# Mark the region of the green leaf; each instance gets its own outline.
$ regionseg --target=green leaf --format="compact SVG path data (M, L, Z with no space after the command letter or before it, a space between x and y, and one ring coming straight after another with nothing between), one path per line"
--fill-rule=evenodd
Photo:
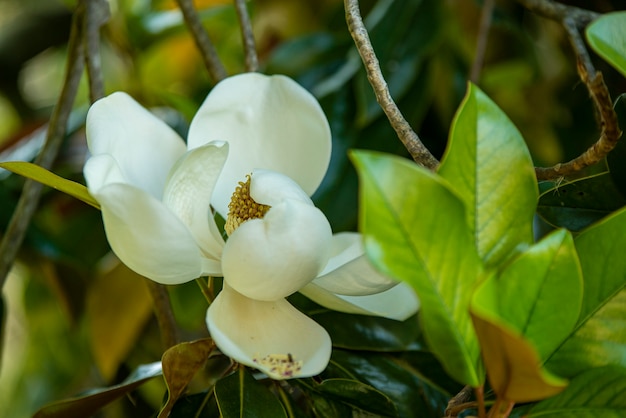
M55 418L78 417L86 417L91 416L107 404L129 393L146 382L146 381L162 374L162 369L160 361L149 364L140 366L121 383L107 388L95 389L88 392L80 396L52 403L43 407L34 414L33 418Z
M158 418L167 417L172 409L174 405L196 373L200 369L206 364L210 354L215 347L213 341L208 338L197 340L196 341L180 343L166 350L162 357L163 374L168 390L168 400L159 413Z
M315 386L315 389L327 397L335 399L347 404L357 409L384 417L397 417L397 411L395 406L388 396L372 387L356 380L335 378L337 379L326 379L320 384Z
M598 175L583 178L561 185L557 185L541 194L537 210L544 220L552 225L578 232L626 204L626 200L618 190L610 173L603 173Z
M586 29L586 36L589 44L595 52L626 77L626 12L620 12L608 13L603 15L590 24Z
M477 305L473 305L471 312L475 327L481 344L482 354L487 370L488 378L491 386L499 398L515 402L527 402L541 400L561 392L566 386L567 382L551 374L541 367L541 361L534 347L516 332L497 319L490 313L483 310Z
M472 307L484 313L488 312L488 316L505 322L533 344L542 360L552 353L571 332L577 321L582 302L583 284L581 270L571 234L564 230L558 230L531 247L514 259L499 275L488 278L474 293Z
M450 133L449 144L438 173L449 181L462 198L468 211L468 221L472 232L475 236L478 253L488 266L498 266L521 244L529 244L533 242L532 227L537 199L537 183L531 158L522 136L505 114L476 86L469 84L467 93L454 119Z
M626 209L623 209L584 231L575 240L583 274L584 286L583 301L580 315L574 330L548 361L547 366L553 371L563 376L572 377L590 368L608 365L619 365L626 366L626 283L626 258L623 253L626 248ZM564 299L563 304L572 302Z
M266 387L255 379L244 367L240 367L238 371L218 381L215 386L214 390L221 417L225 418L244 417L248 418L257 417L265 417L272 418L287 417L286 413L282 405L276 396Z
M36 181L72 196L100 210L98 203L90 194L85 186L70 180L61 177L37 165L27 162L1 162L0 167L22 176Z
M626 164L622 163L626 160L626 142L620 139L617 143L614 149L607 155L606 160L614 185L619 191L622 196L626 196ZM614 109L616 113L619 126L623 128L626 127L626 94L623 93L615 100Z
M626 392L626 368L608 366L589 370L575 377L570 383L567 389L558 395L540 402L531 408L530 412L525 416L529 418L541 417L546 418L576 417L581 418L621 418L626 416L626 397L622 395Z
M364 237L365 251L375 267L388 276L405 281L414 288L421 301L421 320L427 342L448 373L459 382L475 387L480 385L484 378L478 343L468 312L471 294L476 283L483 275L483 269L466 222L466 215L462 200L439 177L407 160L372 152L354 152L352 156L360 177L361 218L360 224Z
M207 392L203 392L183 397L174 405L168 418L187 418L191 417L196 418L213 418L219 416L219 411L213 395L213 389Z

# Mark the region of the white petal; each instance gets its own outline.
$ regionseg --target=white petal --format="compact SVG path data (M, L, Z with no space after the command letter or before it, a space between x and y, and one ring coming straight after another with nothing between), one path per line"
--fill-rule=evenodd
M350 296L359 296L379 293L395 286L397 282L381 274L371 266L364 253L360 234L347 232L333 235L332 255L327 265L314 283L319 286L333 293Z
M257 203L261 203L266 205L273 206L287 199L297 200L310 205L314 205L310 198L295 181L288 177L275 171L261 169L257 169L252 172L250 188L250 195Z
M219 143L215 142L190 151L181 158L174 167L168 179L163 198L164 203L186 224L202 250L212 258L220 259L224 241L215 224L210 208L210 201L214 186L228 154L228 147L224 142Z
M325 174L330 159L331 145L331 136L328 122L317 100L308 92L294 81L284 76L267 76L256 73L247 73L225 79L214 87L192 121L188 138L189 148L195 148L213 140L227 141L230 145L230 155L215 190L213 204L222 215L226 215L228 202L238 182L257 168L274 170L293 178L309 196L316 190Z
M284 379L294 377L307 377L319 374L325 369L329 361L331 350L331 341L327 332L319 325L296 309L284 299L273 302L262 302L249 299L226 286L224 288L210 306L207 313L207 325L212 338L223 353L240 363L260 370L273 379ZM290 355L295 362L302 361L302 367L297 375L286 376L271 370L260 360L270 355Z
M127 183L117 162L110 154L99 154L88 159L84 167L83 172L90 193L95 194L103 187L109 184L118 183Z
M110 154L117 162L123 175L127 182L146 191L157 198L161 198L168 173L177 160L186 150L184 142L171 128L140 105L125 93L117 92L94 103L89 110L87 117L86 130L89 148L93 155Z
M188 229L166 206L145 192L126 184L112 184L104 187L94 196L100 203L108 241L116 255L129 267L138 273L160 283L167 284L176 284L186 282L204 274L220 274L219 261L203 259L200 250Z
M223 251L222 264L225 281L237 291L253 299L269 301L281 299L295 292L315 278L327 262L332 233L327 219L319 209L296 200L286 200L271 208L262 219L254 219L246 221L235 230L229 238Z
M393 287L383 292L377 294L361 296L346 296L338 295L328 291L312 282L299 291L299 292L317 303L329 309L347 313L371 315L378 316L401 321L405 320L418 311L420 305L419 300L411 287L404 283L400 283Z

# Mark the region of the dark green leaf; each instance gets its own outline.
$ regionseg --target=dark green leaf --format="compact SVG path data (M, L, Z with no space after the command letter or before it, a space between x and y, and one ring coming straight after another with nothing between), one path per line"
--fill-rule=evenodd
M255 380L253 376L242 366L238 371L220 380L216 383L214 391L221 417L226 418L239 418L244 417L248 418L257 417L278 418L287 416L285 411L281 403L278 399L266 386Z
M149 364L140 366L120 384L105 388L91 390L79 396L72 398L52 403L45 406L36 412L33 418L55 418L78 417L87 417L92 415L109 403L129 393L150 379L162 375L162 370L160 361Z
M626 368L607 366L587 371L575 377L570 383L567 389L558 395L540 402L534 406L526 416L530 418L540 417L547 418L573 417L578 418L620 418L626 416Z
M626 141L620 140L606 158L610 174L613 180L614 185L618 189L622 196L626 196L626 164L623 163L626 161ZM626 94L621 94L615 102L614 107L617 117L619 126L623 129L626 127Z
M386 395L372 387L361 382L349 379L326 379L320 384L315 386L315 389L326 396L339 400L365 412L376 414L385 417L397 417L397 409L393 403Z
M168 417L169 418L212 418L220 416L212 389L211 391L194 394L180 398L173 407Z

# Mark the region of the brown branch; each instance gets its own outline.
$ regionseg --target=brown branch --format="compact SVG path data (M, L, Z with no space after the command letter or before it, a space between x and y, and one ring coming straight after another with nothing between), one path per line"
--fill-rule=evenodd
M169 293L166 286L155 282L146 278L145 280L154 302L154 312L159 326L164 350L165 350L179 343L179 334L177 324L172 311L171 306Z
M77 92L84 66L84 55L82 41L82 21L84 17L84 2L80 2L73 18L69 42L65 77L61 92L52 114L47 130L45 142L35 161L37 165L49 169L56 158L66 133L67 123ZM32 180L26 180L19 200L0 245L0 288L2 288L24 238L25 234L39 201L43 185Z
M468 402L471 396L472 391L472 387L466 384L461 390L458 394L457 394L449 401L444 413L445 413L445 417L455 417L464 410L476 405L476 402Z
M258 60L254 38L251 23L246 6L245 0L235 0L235 6L240 24L244 49L246 62L246 69L250 72L254 72L258 70Z
M482 9L475 55L469 78L473 83L477 83L483 65L487 42L492 19L493 10L495 5L495 0L486 0L483 4Z
M382 74L378 60L374 51L360 13L358 0L344 0L345 9L348 28L364 64L369 82L373 89L377 100L399 138L414 160L419 164L432 170L436 169L440 165L438 161L423 144L417 135L403 116L390 94L387 84Z
M105 0L86 0L86 6L83 32L84 30L84 36L85 63L89 85L90 102L92 103L104 96L104 83L102 74L101 61L99 50L100 44L100 28L108 21L110 14L108 4Z
M183 15L185 21L200 52L206 68L215 83L219 82L227 76L226 70L220 60L216 50L203 26L199 16L193 4L193 0L176 0Z
M560 163L550 167L537 167L535 171L538 180L550 180L571 175L585 168L601 161L615 148L622 133L619 128L617 119L608 90L603 80L602 74L596 71L592 63L574 19L566 17L562 23L568 34L572 47L576 53L578 74L587 87L595 107L599 114L602 127L600 138L589 148L579 156L565 163Z
M580 28L584 27L593 20L601 16L598 13L572 6L565 5L549 0L517 0L520 4L530 11L534 13L558 22L562 22L567 18L572 20L576 27Z

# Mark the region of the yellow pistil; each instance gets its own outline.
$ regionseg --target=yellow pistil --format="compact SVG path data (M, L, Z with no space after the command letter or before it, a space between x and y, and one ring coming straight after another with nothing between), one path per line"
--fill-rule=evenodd
M255 356L253 359L254 362L269 368L269 373L286 378L294 377L300 374L301 368L302 370L303 361L295 361L291 354L271 354L259 359Z
M224 228L226 232L229 236L244 222L250 219L262 218L270 208L270 206L258 203L251 198L250 191L251 175L246 175L247 180L244 182L240 182L232 196L228 207L229 211Z

